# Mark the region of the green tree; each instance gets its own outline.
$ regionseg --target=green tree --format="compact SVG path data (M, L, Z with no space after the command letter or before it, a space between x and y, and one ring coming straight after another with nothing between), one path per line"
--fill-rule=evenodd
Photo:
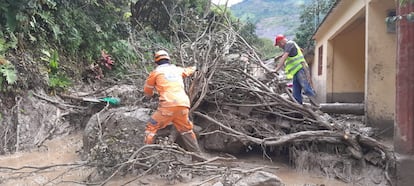
M240 34L247 42L251 44L255 44L259 42L258 36L255 33L256 28L255 24L251 22L246 22L248 23L243 24L240 29Z
M413 3L414 3L414 0L400 0L400 5L405 5L410 2Z
M28 49L35 53L41 53L41 49L56 49L63 57L59 64L67 71L77 71L75 72L68 72L74 74L82 74L78 71L84 68L65 68L65 66L74 65L83 65L83 63L71 64L76 61L82 61L86 64L95 62L100 56L101 50L105 50L112 55L117 63L117 67L123 67L122 63L132 63L136 58L136 54L127 42L131 30L129 17L125 16L130 12L130 0L109 0L105 1L91 0L55 0L39 1L17 0L5 0L0 2L0 55L8 52L9 48L19 50L18 47Z
M314 0L309 4L303 7L302 14L301 12L300 19L301 23L296 31L295 41L299 44L298 45L304 48L308 49L313 47L314 43L311 37L312 37L314 33L329 11L334 5L336 2L336 0Z
M179 1L175 0L166 1L162 0L139 0L131 5L132 21L134 27L138 26L142 29L149 27L156 31L160 33L167 38L176 32L176 30L169 30L172 28L174 29L177 25L186 26L182 24L184 19L185 20L190 18L193 19L197 17L202 18L209 12L210 1L200 0L183 0ZM192 27L182 28L186 32L192 32Z

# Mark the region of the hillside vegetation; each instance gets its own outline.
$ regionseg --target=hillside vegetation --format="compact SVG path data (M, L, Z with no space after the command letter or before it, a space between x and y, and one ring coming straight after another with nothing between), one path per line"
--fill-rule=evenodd
M294 40L303 48L307 51L312 51L314 43L312 37L318 26L322 22L329 11L336 3L336 0L308 0L294 1L288 0L284 1L278 0L247 0L235 5L232 8L233 13L245 22L250 22L255 25L257 37L273 40L275 35L279 34L283 34L289 38Z
M34 1L15 0L11 1L0 1L0 77L0 87L2 91L13 91L19 89L26 89L41 88L52 92L64 90L82 80L86 81L110 77L121 79L133 69L137 69L146 72L152 67L146 63L152 60L152 52L158 49L166 49L173 53L176 49L174 42L183 39L195 40L198 32L209 28L209 23L215 20L229 24L233 24L235 30L241 33L249 42L255 39L252 29L223 18L228 12L221 11L219 6L214 12L210 11L210 2L201 0L170 1L166 2L141 0L134 3L128 0L119 1L115 0L105 1L91 0L93 1L77 0L72 1L62 0ZM163 13L159 9L171 8L175 8L173 12ZM36 74L36 77L28 77L32 74Z
M246 0L242 2L234 5L231 8L232 13L243 21L248 21L254 23L256 26L256 34L260 37L266 38L273 39L275 35L279 33L283 33L290 37L295 35L295 29L299 26L300 22L299 18L302 11L304 7L312 2L312 0Z

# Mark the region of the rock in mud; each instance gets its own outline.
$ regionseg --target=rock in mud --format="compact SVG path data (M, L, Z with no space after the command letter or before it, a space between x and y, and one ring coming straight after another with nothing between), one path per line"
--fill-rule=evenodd
M90 155L91 160L106 160L111 162L106 162L112 164L126 160L132 154L134 150L143 146L144 137L145 125L150 116L151 109L135 107L122 107L118 108L114 108L100 112L99 112L92 116L86 126L83 137L83 147L84 155Z
M243 178L239 181L236 184L236 185L241 186L284 186L280 178L275 175L268 172L262 171L257 171Z

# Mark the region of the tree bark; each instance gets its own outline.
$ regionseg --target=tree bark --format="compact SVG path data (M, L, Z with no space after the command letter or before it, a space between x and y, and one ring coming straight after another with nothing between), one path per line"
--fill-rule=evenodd
M321 108L319 109L323 112L327 113L344 114L348 114L363 115L364 113L364 105L361 103L321 103L320 106Z

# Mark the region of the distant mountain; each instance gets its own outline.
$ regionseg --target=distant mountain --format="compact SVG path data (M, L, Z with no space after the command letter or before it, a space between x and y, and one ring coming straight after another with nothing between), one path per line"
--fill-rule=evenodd
M294 31L300 24L299 17L303 6L308 4L312 2L312 0L245 0L230 7L232 14L244 21L250 21L256 25L256 33L259 37L264 38L268 38L273 40L276 35L280 33L284 34L290 38L293 38L295 34Z

